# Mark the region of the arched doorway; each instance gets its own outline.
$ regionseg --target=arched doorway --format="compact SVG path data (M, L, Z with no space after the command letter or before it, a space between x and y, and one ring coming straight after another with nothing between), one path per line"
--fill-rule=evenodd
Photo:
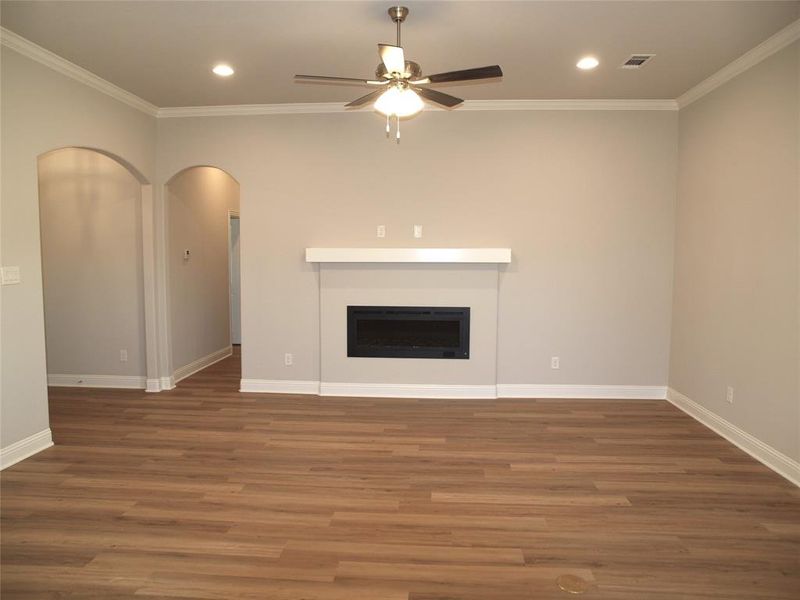
M48 379L50 385L141 388L157 391L153 246L152 188L139 171L123 159L103 150L79 147L66 147L46 152L38 157L39 200Z
M237 335L235 330L238 313L238 287L232 277L238 270L238 247L239 183L227 172L217 167L202 165L183 169L167 181L164 191L166 222L166 288L168 293L169 351L173 385L182 379L236 352Z

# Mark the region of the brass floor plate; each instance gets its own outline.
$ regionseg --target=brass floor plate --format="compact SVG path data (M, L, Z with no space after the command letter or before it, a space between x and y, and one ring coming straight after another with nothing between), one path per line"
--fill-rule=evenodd
M570 574L559 575L556 581L560 589L566 593L575 594L583 594L588 590L589 585L583 578Z

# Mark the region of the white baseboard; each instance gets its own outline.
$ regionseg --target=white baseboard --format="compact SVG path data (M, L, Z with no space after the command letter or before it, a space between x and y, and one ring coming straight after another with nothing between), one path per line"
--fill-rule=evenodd
M493 399L497 397L496 385L457 385L435 384L394 384L372 383L349 383L321 382L320 387L320 395L325 396L385 397L400 398L435 398L458 399Z
M152 393L158 392L162 391L161 382L160 378L147 378L146 383L145 392Z
M350 383L286 380L241 379L240 390L243 392L297 394L315 394L325 396L420 398L480 399L511 398L618 399L665 399L667 387L663 386L625 386L579 385L500 384L494 385L398 384L372 383Z
M784 454L699 404L676 390L668 388L667 400L681 410L718 434L766 466L796 485L800 487L800 463Z
M170 387L164 387L163 389L173 389L177 383L203 369L232 355L232 346L229 345L221 349L213 352L194 361L175 370L171 378L162 378L162 387L163 385L163 379L169 379L168 383Z
M53 446L51 430L48 428L1 449L0 450L0 470L7 468L41 451Z
M173 376L167 376L165 377L161 377L159 380L161 391L166 391L171 390L175 388L175 382Z
M74 387L107 388L142 389L146 389L146 378L141 376L94 375L52 374L47 374L48 386L59 387Z
M604 385L558 385L536 384L497 384L498 398L556 398L591 399L666 399L667 386Z
M276 380L254 379L241 379L240 384L240 392L269 393L319 395L320 383L317 381L293 380Z

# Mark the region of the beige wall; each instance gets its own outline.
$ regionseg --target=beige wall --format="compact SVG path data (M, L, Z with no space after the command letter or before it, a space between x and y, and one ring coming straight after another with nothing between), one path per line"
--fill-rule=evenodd
M404 125L401 146L385 139L382 121L372 113L166 119L159 120L159 163L164 174L195 164L212 164L228 170L241 184L243 378L255 379L319 380L319 268L302 260L306 246L509 246L514 251L514 262L500 273L498 379L501 383L666 385L669 344L677 132L677 113L653 111L530 111L526 112L426 112ZM412 238L412 224L424 225L424 239ZM561 370L550 370L550 355L561 356ZM375 225L386 224L387 237L376 240ZM294 366L284 367L284 352L294 352Z
M49 374L146 376L145 331L143 302L141 184L126 168L108 156L85 149L67 148L45 154L39 160L39 203L41 230L47 364ZM127 350L127 362L120 362L120 352Z
M800 390L798 383L798 345L800 293L798 289L798 234L800 138L800 43L795 43L680 111L679 144L679 174L670 386L766 443L797 460L799 456ZM734 387L734 404L726 403L726 386Z
M171 179L166 189L168 232L168 273L170 308L171 349L173 369L178 369L230 345L228 219L229 211L239 211L239 185L231 176L218 168L206 167L194 167L183 171ZM185 249L190 250L190 258L184 261L183 254Z
M37 157L46 152L68 146L79 146L102 149L122 157L134 165L151 182L155 174L155 119L3 47L0 51L0 144L3 148L0 169L0 256L3 265L21 266L22 284L1 287L0 323L2 350L0 361L0 410L3 414L0 429L0 445L4 447L48 428L48 416L37 178Z

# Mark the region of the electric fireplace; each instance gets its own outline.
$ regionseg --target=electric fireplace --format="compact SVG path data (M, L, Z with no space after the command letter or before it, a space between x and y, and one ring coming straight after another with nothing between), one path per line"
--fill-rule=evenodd
M470 307L365 306L347 306L347 357L356 357L469 359Z

